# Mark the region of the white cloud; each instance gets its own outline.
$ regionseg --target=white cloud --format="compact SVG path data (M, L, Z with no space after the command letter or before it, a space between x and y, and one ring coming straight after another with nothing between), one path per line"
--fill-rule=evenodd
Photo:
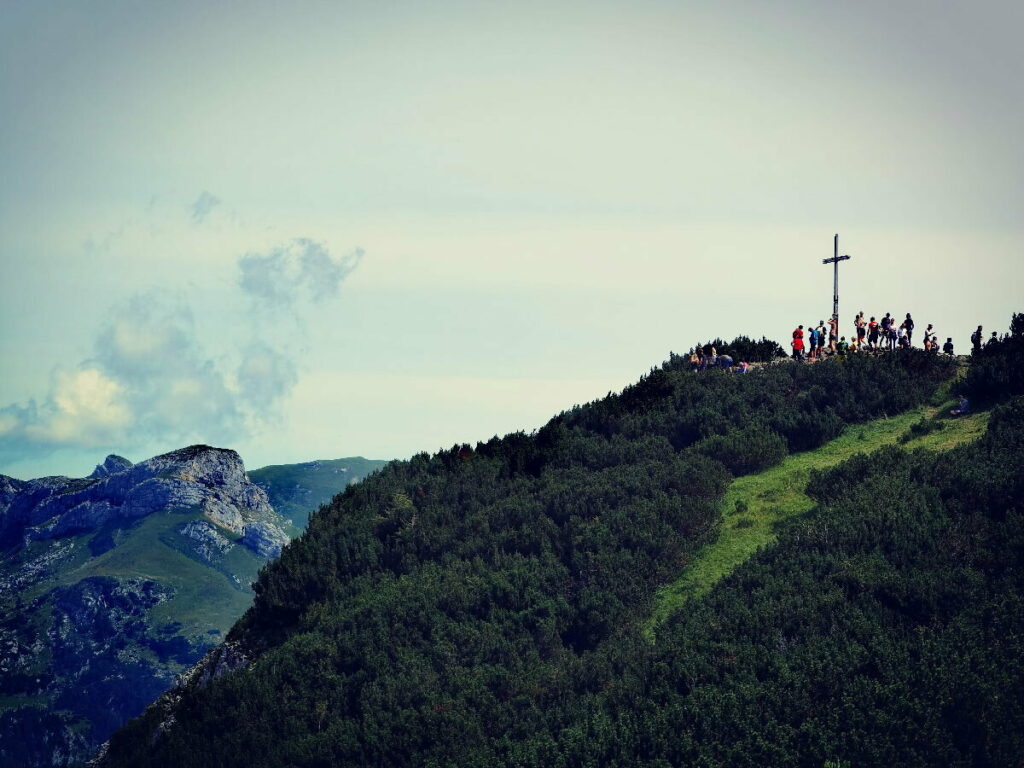
M53 388L44 408L42 419L24 426L25 437L34 442L61 444L98 445L120 436L132 421L132 413L125 400L124 387L95 368L84 368L73 371L57 370L54 375Z
M86 364L75 370L56 369L52 375L50 391L41 406L32 401L24 406L12 405L0 411L0 456L17 455L17 449L26 446L46 446L50 449L62 446L93 446L104 445L123 437L133 420L133 413L125 398L125 390L122 385L99 369Z
M321 304L338 296L341 282L360 263L361 250L335 259L323 244L307 239L295 239L262 255L252 253L234 261L240 277L213 307L204 302L201 287L155 288L135 294L111 309L94 337L93 354L74 368L55 367L46 396L0 408L0 462L22 461L68 447L89 449L102 446L123 452L154 444L170 445L191 443L234 444L278 419L281 404L299 381L298 349L291 334L303 325L309 304ZM202 326L196 321L193 305L207 312ZM242 303L243 296L266 301Z

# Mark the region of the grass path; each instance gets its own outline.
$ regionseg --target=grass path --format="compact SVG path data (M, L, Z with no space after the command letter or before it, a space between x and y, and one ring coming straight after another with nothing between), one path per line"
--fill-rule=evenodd
M923 406L898 416L850 426L837 438L815 450L788 456L781 464L758 473L737 478L728 488L722 500L723 521L719 539L704 547L676 580L658 591L653 612L644 629L644 635L653 641L655 629L688 601L706 595L715 584L761 548L774 542L776 523L811 510L814 503L804 492L812 469L822 470L832 467L859 453L868 453L887 445L895 445L911 426L923 418L940 423L943 427L903 444L906 450L921 448L941 452L978 438L986 429L990 414L983 412L958 419L946 418L951 402L938 408Z

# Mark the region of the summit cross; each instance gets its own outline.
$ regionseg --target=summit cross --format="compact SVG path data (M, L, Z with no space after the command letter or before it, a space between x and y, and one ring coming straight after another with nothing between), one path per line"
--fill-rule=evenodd
M838 328L839 314L838 276L838 270L839 262L852 258L848 255L844 255L840 256L838 252L838 234L834 235L834 256L827 259L823 259L823 264L828 264L830 263L834 265L834 282L833 305L833 315Z

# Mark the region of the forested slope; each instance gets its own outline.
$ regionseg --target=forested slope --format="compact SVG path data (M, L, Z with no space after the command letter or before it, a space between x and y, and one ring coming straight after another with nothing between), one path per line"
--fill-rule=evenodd
M690 600L703 596L719 581L758 550L775 542L780 524L792 517L804 514L813 508L815 502L806 492L812 472L830 469L860 453L870 453L895 444L905 450L947 450L975 440L985 432L991 412L983 410L957 417L950 415L954 401L947 401L938 406L923 405L899 415L880 418L865 424L849 425L840 436L816 449L788 456L780 464L733 480L722 500L722 525L719 535L699 552L692 563L682 570L676 580L658 591L653 612L644 632L653 639L653 630Z
M913 408L953 373L950 361L914 351L807 366L784 363L738 377L712 370L695 376L675 358L620 394L561 414L534 435L516 434L395 463L336 498L260 577L255 605L229 635L238 657L256 660L205 685L192 684L116 735L102 765L643 765L820 765L831 757L877 763L910 754L914 765L993 764L1013 746L1010 726L1020 724L1013 663L973 675L970 660L1017 614L1019 519L1010 507L1020 470L1002 471L994 496L960 498L956 469L965 461L988 470L1020 455L1020 442L1002 440L1024 417L1018 404L993 419L993 436L949 459L899 453L862 463L863 479L841 474L813 486L825 505L667 624L652 647L640 635L657 587L675 576L719 530L719 502L732 473L755 471L836 436L848 424ZM960 638L967 644L939 677L924 678L938 654ZM956 690L1002 695L988 710L970 701L942 709ZM911 726L935 737L936 749L907 753ZM939 731L954 716L970 733L941 741ZM1011 658L1016 640L1005 640L999 657ZM1001 608L993 595L1005 587L1008 596Z

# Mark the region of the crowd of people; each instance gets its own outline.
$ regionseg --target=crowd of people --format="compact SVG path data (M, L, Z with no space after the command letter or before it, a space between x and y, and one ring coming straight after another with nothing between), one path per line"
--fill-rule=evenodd
M793 332L791 344L793 358L802 361L817 361L828 355L841 355L911 348L916 324L908 311L902 321L887 313L879 321L872 315L867 321L865 313L861 310L854 319L854 332L848 341L845 335L840 335L838 318L834 316L827 323L822 320L816 325L810 325L807 329L801 324ZM941 346L934 325L928 324L923 334L923 347L925 351L955 355L951 336ZM975 348L980 348L980 343L972 336ZM982 332L980 325L976 333L979 339Z
M719 368L728 372L743 374L748 372L751 368L751 363L744 361L735 361L732 356L725 354L719 354L714 346L710 344L696 346L694 351L690 354L689 363L692 371L696 372L706 370L710 368Z
M806 328L801 323L792 333L792 358L799 361L818 361L828 356L878 352L888 350L907 349L913 346L915 323L910 312L901 322L887 312L879 322L874 315L865 321L866 314L861 310L854 319L854 331L849 340L839 333L838 319L834 316L827 322L823 320ZM688 357L691 371L698 372L714 368L734 373L747 373L752 367L748 361L736 361L730 354L720 354L712 344L698 344ZM922 343L924 350L935 354L942 353L951 356L955 354L952 338L948 337L941 346L934 325L929 323L923 333ZM983 328L979 325L971 337L973 353L977 354L984 347L998 343L998 334L994 330L989 338L985 340Z

